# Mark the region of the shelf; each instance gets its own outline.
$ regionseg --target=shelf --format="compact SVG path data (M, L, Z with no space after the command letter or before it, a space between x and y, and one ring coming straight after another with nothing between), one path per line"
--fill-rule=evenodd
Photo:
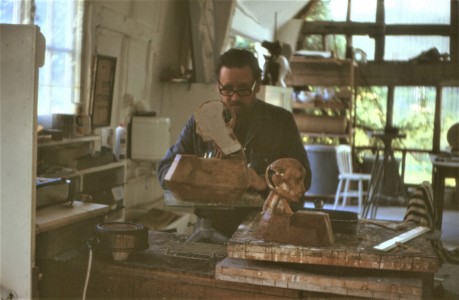
M353 86L354 82L354 69L357 65L354 61L349 59L345 60L329 59L313 59L297 56L293 56L290 61L290 68L291 66L293 76L287 83L288 86L318 85L321 86Z
M304 56L299 55L295 55L291 57L290 62L298 63L303 63L313 65L318 65L322 66L327 65L335 67L340 67L348 65L352 65L357 66L357 64L354 60L350 59L346 59L326 58L312 58Z
M314 108L327 109L332 109L343 110L348 109L348 105L335 101L327 101L329 102L321 101L311 101L307 102L303 102L305 103L297 102L293 102L292 107L294 109L310 109Z
M72 207L67 206L60 204L48 207L37 209L36 216L36 232L37 234L78 222L82 220L93 218L97 216L106 214L109 210L108 205L93 203L87 203L78 201L74 201Z
M316 133L318 132L312 133L304 132L300 132L301 137L321 137L340 138L349 138L349 134L347 133L342 134L328 133Z
M75 172L63 175L62 177L66 178L84 175L86 174L107 170L125 166L125 162L124 160L122 161L118 161L103 165L85 169L76 171Z
M90 135L92 136L87 136L72 138L67 138L60 141L55 141L39 142L37 145L38 148L48 147L55 146L66 145L75 143L86 142L90 142L100 140L101 137L98 135Z
M351 59L342 60L325 58L311 58L299 56L293 56L290 61L292 72L291 80L287 83L289 86L304 87L326 87L325 90L332 88L333 94L327 93L330 98L327 102L320 97L321 92L318 88L318 96L313 94L308 95L312 101L304 102L296 102L292 103L295 121L302 137L344 139L350 144L352 144L353 132L353 121L354 81L355 70L358 65Z

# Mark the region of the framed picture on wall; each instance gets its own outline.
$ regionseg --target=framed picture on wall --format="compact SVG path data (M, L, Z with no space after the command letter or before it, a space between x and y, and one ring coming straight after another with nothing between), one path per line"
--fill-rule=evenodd
M91 120L92 127L101 127L110 126L113 98L113 94L115 79L116 65L117 57L112 57L100 55L97 55L95 61L95 66L92 95Z

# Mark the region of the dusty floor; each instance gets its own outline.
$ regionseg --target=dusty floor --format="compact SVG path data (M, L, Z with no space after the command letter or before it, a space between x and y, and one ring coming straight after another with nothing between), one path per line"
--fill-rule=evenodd
M434 295L435 299L459 299L459 265L455 264L451 264L445 263L441 268L438 273L435 274Z

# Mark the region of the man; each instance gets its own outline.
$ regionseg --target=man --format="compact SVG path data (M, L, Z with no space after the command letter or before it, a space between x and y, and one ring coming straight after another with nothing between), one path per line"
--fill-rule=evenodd
M276 160L282 158L296 158L306 170L306 175L304 181L304 185L307 191L311 183L311 173L307 156L292 114L285 109L268 104L256 98L256 93L260 91L261 77L261 70L255 57L250 51L238 49L231 49L220 56L216 69L217 87L223 101L234 110L236 117L236 123L233 131L243 147L248 164L251 184L251 188L266 196L269 192L263 175L267 167ZM206 153L213 150L212 142L204 142L196 132L196 124L192 115L183 129L177 142L167 152L165 156L160 162L158 168L159 181L162 187L167 189L164 178L177 153L178 154L194 154L201 157ZM216 211L213 217L214 227L227 236L231 235L246 215L247 210L241 209Z

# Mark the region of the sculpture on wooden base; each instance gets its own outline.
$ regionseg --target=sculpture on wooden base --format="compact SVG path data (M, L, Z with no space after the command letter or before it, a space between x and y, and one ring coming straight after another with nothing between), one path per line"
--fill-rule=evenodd
M304 193L305 189L303 182L306 173L302 165L297 160L290 158L283 158L272 163L267 169L265 174L265 178L271 191L264 204L261 218L258 228L258 236L265 240L265 241L309 246L319 246L332 244L334 239L330 221L328 214L322 212L304 211L299 211L294 213L291 209L289 202L298 202Z

